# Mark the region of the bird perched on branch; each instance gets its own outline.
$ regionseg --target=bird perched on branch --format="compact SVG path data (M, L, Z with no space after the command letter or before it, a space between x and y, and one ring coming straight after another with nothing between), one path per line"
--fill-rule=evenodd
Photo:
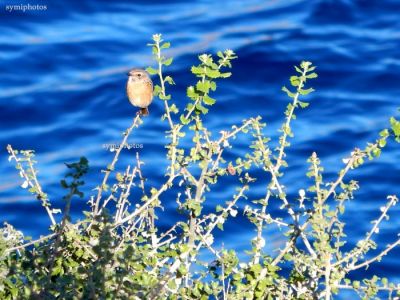
M126 87L127 95L129 100L132 105L140 108L139 113L144 116L147 116L149 113L148 107L151 103L153 98L153 84L151 79L149 75L145 70L141 69L133 69L128 72L128 79Z

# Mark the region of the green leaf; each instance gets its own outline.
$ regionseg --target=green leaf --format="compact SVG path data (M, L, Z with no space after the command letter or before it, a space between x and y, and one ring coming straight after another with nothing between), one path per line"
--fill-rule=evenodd
M316 68L316 66L313 66L308 68L307 72L311 72L315 70Z
M180 117L180 120L183 125L187 125L189 123L189 119L185 118L186 117L182 114Z
M301 89L300 88L299 93L302 95L306 95L316 90L312 89L314 88L310 88L305 90Z
M385 129L383 130L378 134L382 137L388 137L390 134L388 130L389 129Z
M149 68L146 68L146 71L151 75L153 75L158 74L158 70L155 69L151 67L147 67Z
M309 69L309 68L312 64L311 62L307 61L302 61L300 67L301 65L301 68L305 69Z
M193 74L198 75L203 75L205 73L204 68L200 67L192 66L191 71Z
M162 63L166 66L172 65L171 64L173 60L172 56L171 58L167 59Z
M395 136L397 141L400 137L400 121L398 121L393 117L391 117L390 120L391 128Z
M170 42L166 42L162 44L160 48L162 49L166 49L170 48Z
M291 85L295 87L299 86L300 82L300 80L298 76L291 76L290 79Z
M282 91L286 92L289 97L294 98L295 94L291 92L284 86L282 87Z
M335 216L335 214L336 216L335 211L329 211L325 213L325 215L327 218L331 218Z
M299 104L301 108L305 108L309 106L309 103L308 102L298 101L298 105Z
M204 96L203 100L206 105L211 105L215 104L216 100L212 98L207 95L204 95Z
M187 96L192 99L193 99L193 100L198 98L199 97L198 92L197 94L193 86L189 86L187 89Z
M214 81L210 81L210 89L213 91L215 91L217 87L216 83Z
M376 148L373 150L372 151L373 156L378 157L379 157L381 153L381 149L377 148Z
M165 95L164 97L164 95L160 93L159 96L160 99L163 100L170 100L171 99L171 95Z
M220 77L220 73L219 70L214 70L210 68L205 68L205 73L207 77L212 78L218 78Z
M226 73L221 73L220 76L222 78L227 78L231 76L233 74L230 72L224 72Z
M360 282L358 281L353 281L352 286L353 284L353 288L357 289L360 288Z
M67 185L66 179L65 181L64 179L60 181L61 186L64 188L68 188L68 183Z
M179 111L179 110L175 104L172 104L170 107L170 111L173 113L177 114Z
M202 82L200 81L196 84L196 88L197 90L202 92L206 94L207 93L209 92L210 86L210 81L206 81Z
M170 84L171 85L175 85L175 83L173 79L171 78L173 77L167 76L164 78L164 82L166 82Z
M56 265L53 269L51 274L52 276L56 276L62 272L62 266L60 265Z
M196 110L197 110L203 114L207 114L208 113L208 109L201 105L201 103L197 103L195 106Z
M386 139L382 138L383 139L379 139L378 142L379 147L382 148L386 146Z
M207 66L212 67L210 68L216 69L218 67L213 61L213 59L211 55L207 54L203 54L199 56L199 60Z
M310 79L317 78L318 77L317 73L313 72L313 73L306 75L306 78Z
M154 96L158 96L161 92L162 90L160 86L159 85L155 85L153 93Z

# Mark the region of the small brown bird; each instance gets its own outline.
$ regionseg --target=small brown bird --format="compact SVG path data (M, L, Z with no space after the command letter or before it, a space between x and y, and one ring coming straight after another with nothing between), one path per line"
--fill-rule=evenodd
M140 108L139 114L146 116L149 114L148 107L151 103L153 98L153 84L151 79L149 75L145 70L141 69L133 69L128 72L128 79L126 87L127 94L128 98L132 105Z

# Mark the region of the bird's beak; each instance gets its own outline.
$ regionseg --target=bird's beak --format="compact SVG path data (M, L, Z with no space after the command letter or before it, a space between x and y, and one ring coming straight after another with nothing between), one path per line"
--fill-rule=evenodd
M129 72L125 75L130 76L130 73Z

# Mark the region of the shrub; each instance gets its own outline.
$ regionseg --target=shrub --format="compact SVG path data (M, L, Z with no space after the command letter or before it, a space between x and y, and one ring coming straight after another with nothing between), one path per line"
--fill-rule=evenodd
M0 299L281 299L330 299L341 290L350 289L364 299L370 299L382 292L393 300L400 287L380 277L350 279L349 275L355 270L365 268L379 260L400 243L398 238L367 260L365 255L378 246L373 240L390 209L399 201L396 196L389 194L387 204L381 208L381 214L365 237L352 249L345 251L346 236L341 218L348 202L359 187L356 181L347 178L350 170L362 167L366 159L373 160L378 157L390 138L400 142L400 122L391 117L389 128L382 130L376 141L367 144L364 149L354 149L344 161L344 166L334 181L325 181L320 159L315 152L308 158L309 168L307 175L314 183L299 190L297 199L288 197L282 184L283 169L287 166L285 153L293 134L291 125L297 111L308 107L309 103L303 100L313 91L308 82L318 76L312 63L305 61L295 68L295 75L290 77L290 88L283 88L289 99L276 150L272 148L261 117L250 118L220 133L217 138L204 126L203 121L208 111L216 101L212 96L219 82L231 75L229 71L236 56L232 50L217 53L217 57L207 54L199 55L199 65L190 68L198 81L187 89L188 103L181 113L166 88L175 82L163 73L172 62L172 58L165 58L162 51L171 46L158 35L154 35L151 45L157 67L146 69L150 74L157 75L159 83L153 93L162 101L165 109L162 119L168 123L167 166L165 173L165 183L146 189L141 167L143 163L137 153L134 165L117 168L117 162L132 132L138 129L144 120L137 114L131 126L124 132L121 144L114 150L114 158L104 171L104 176L95 196L89 198L90 209L84 212L84 219L73 223L70 218L70 206L76 197L85 198L80 189L84 182L82 178L89 171L87 158L66 165L69 171L60 184L66 190L65 203L61 221L54 217L59 211L51 207L51 202L38 181L33 151L19 151L7 146L10 156L23 180L22 186L40 201L50 219L52 233L30 242L8 223L1 229L0 242ZM241 212L256 229L248 259L241 260L235 250L222 247L216 241L215 230L222 230L227 219L235 217ZM175 194L177 207L183 218L167 230L158 229L156 219L164 214L161 198L167 195ZM237 187L236 193L210 211L204 210L205 203L224 177L231 177ZM269 253L264 250L267 229L278 227L286 244L280 251ZM232 141L239 135L243 135L249 143L246 153L234 160L226 160L227 154L232 153ZM267 187L262 199L249 199L246 195L255 185L255 171L265 174L258 179ZM270 206L271 201L281 203L280 210L287 217L277 218ZM142 199L133 199L130 195L132 189L141 189L143 194ZM191 143L191 148L182 146Z

